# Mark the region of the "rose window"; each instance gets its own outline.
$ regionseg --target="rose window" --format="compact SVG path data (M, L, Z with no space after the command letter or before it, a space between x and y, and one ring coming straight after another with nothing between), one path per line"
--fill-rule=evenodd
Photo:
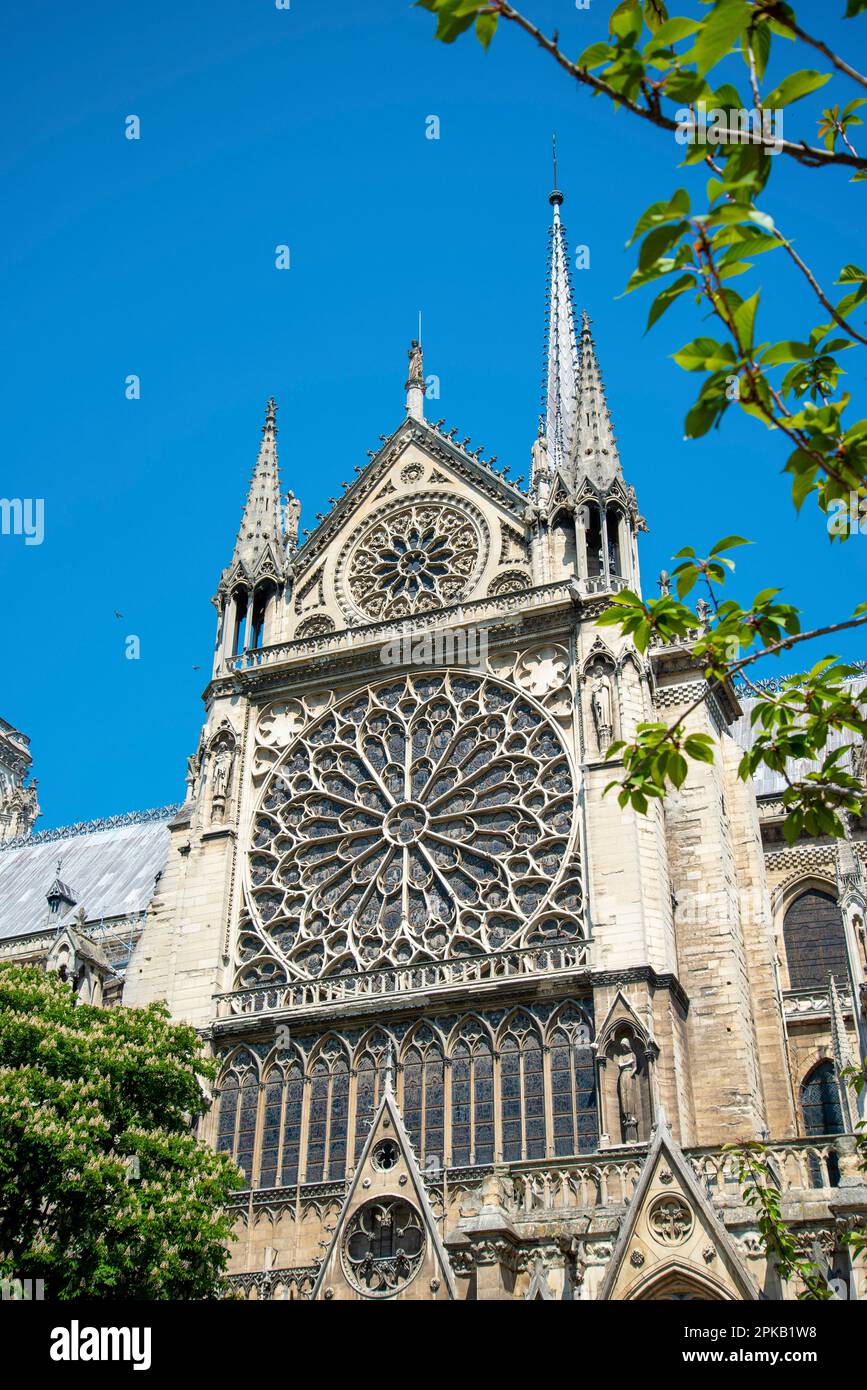
M240 985L361 970L580 937L582 896L574 846L575 786L560 735L550 718L528 696L496 679L442 672L402 677L344 699L294 740L267 782L254 823L248 885L252 920L242 928Z
M362 613L374 619L423 613L463 599L482 569L486 553L485 524L474 508L429 502L399 506L378 519L362 536L352 552L347 565L339 567L351 603Z
M365 1203L349 1221L343 1243L342 1258L343 1267L349 1281L356 1290L368 1296L387 1296L406 1286L418 1271L423 1259L426 1242L421 1216L408 1202L395 1198L385 1198Z

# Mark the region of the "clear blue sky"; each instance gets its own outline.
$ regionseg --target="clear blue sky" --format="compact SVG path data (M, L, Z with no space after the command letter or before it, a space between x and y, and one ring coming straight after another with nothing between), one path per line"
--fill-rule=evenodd
M709 440L685 445L681 423L697 383L667 359L698 330L689 308L674 310L645 338L648 297L618 298L634 261L623 246L639 210L683 181L672 141L579 92L519 33L502 32L487 55L466 37L451 49L432 42L432 17L398 0L294 0L288 12L265 0L157 0L139 6L92 0L88 5L16 6L6 15L0 87L3 131L1 496L45 498L44 544L0 536L5 654L0 713L31 735L44 815L39 828L181 800L185 757L196 746L214 633L213 591L232 548L268 394L279 398L282 478L304 501L303 526L402 417L407 345L424 310L426 367L443 382L439 415L524 473L539 407L551 132L557 129L569 239L590 245L591 269L575 275L577 298L591 313L625 468L652 528L641 555L647 588L678 546L740 531L760 543L739 564L745 591L777 581L812 623L846 612L864 595L867 537L832 549L810 509L796 520L788 500L779 444L756 425L733 417ZM864 192L836 174L788 167L774 175L770 207L826 285L845 261L862 259ZM803 288L776 257L762 257L769 334L797 335L812 309ZM601 34L607 4L579 13L563 0L526 0L526 8L576 52ZM797 13L863 63L867 21L840 24L815 0ZM290 244L292 270L274 269L276 244ZM142 400L124 399L124 378L141 375ZM141 141L123 137L128 114L141 117ZM125 659L124 638L140 636L141 660ZM425 139L425 117L440 116L441 140ZM839 640L841 655L867 655L859 640Z

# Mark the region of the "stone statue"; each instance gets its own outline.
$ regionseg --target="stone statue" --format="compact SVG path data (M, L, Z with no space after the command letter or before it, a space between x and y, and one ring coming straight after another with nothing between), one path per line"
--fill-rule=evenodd
M700 625L703 631L706 631L709 624L711 613L711 606L706 600L699 598L696 604L696 610Z
M639 1102L637 1081L638 1063L630 1038L625 1036L618 1041L616 1056L618 1070L617 1091L620 1117L621 1139L623 1143L635 1142L639 1139L638 1126L638 1106Z
M213 802L215 806L224 803L226 798L232 759L232 751L226 742L221 741L218 745L213 756L213 771L212 775L213 791Z
M659 575L657 582L660 592L660 597L665 597L670 596L670 589L671 579L670 575L666 570L662 570Z
M424 387L423 352L418 340L413 340L408 353L409 361L409 372L408 385L416 385Z
M301 503L290 489L287 493L285 511L285 529L287 548L293 551L297 546L301 508Z
M613 730L612 695L611 683L600 664L594 669L591 699L591 706L596 732L598 745L601 752L606 750L611 741Z

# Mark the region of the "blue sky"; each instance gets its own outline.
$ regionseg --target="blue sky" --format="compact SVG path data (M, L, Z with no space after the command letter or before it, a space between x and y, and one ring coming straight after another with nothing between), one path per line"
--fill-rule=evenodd
M265 0L153 0L137 7L95 0L86 6L16 6L6 20L0 96L2 155L2 496L45 499L45 542L0 536L5 658L0 713L31 736L44 814L40 828L181 800L185 758L197 741L215 626L210 598L232 549L268 394L279 398L282 481L304 500L303 526L402 417L407 345L424 311L426 370L441 377L440 414L518 473L526 472L540 399L551 130L557 129L569 240L590 246L590 269L575 274L576 298L591 314L626 473L651 524L641 552L646 589L677 547L739 531L758 543L738 564L745 592L775 581L814 624L847 613L864 595L867 538L832 549L810 509L797 519L789 505L780 446L756 424L732 417L710 439L686 445L681 424L697 384L667 358L699 330L689 307L676 308L645 338L648 296L618 298L634 262L624 243L640 210L684 181L672 141L582 93L519 33L501 32L487 55L467 37L449 49L432 41L432 18L399 0L294 0L288 12ZM775 173L768 205L827 286L842 263L861 258L864 192L834 172L809 173L793 165ZM796 336L819 319L798 279L774 256L759 259L768 335ZM602 33L607 5L579 12L563 0L526 0L526 9L575 53ZM865 23L829 22L826 4L799 5L799 18L863 64ZM292 270L274 269L274 246L291 246ZM843 656L867 655L856 636L834 644ZM141 376L141 400L125 400L124 379ZM124 138L127 115L140 116L141 140ZM140 637L141 659L125 659L127 635ZM441 139L424 138L428 115L440 117ZM851 362L853 391L863 392L862 372Z

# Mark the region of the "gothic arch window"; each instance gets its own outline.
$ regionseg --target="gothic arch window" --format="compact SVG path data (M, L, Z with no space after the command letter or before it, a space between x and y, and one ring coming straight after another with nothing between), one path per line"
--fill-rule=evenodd
M489 1040L479 1027L471 1024L465 1027L451 1054L451 1163L455 1166L492 1164L494 1152L494 1101L493 1056Z
M251 615L250 638L249 644L251 649L257 649L263 646L265 637L266 618L269 602L276 590L274 584L269 580L257 586L253 596L253 603Z
M608 553L608 564L610 574L619 577L623 575L620 525L622 514L620 508L615 505L609 505L606 511L606 522Z
M258 1110L259 1088L258 1078L252 1068L239 1061L227 1074L220 1088L218 1119L217 1151L228 1154L244 1173L249 1187L253 1182L253 1168Z
M844 1129L838 1082L833 1064L829 1059L816 1064L802 1082L800 1096L805 1134L809 1136L840 1134Z
M410 1139L424 1167L433 1161L438 1168L443 1163L444 1147L444 1089L445 1081L443 1056L437 1040L418 1035L404 1055L402 1071L403 1098L402 1105L403 1115Z
M562 511L557 514L552 526L552 538L555 562L559 570L568 575L575 575L577 571L576 538L574 518L567 511Z
M305 1181L314 1182L343 1178L346 1169L350 1079L348 1062L341 1047L335 1043L324 1048L310 1069L310 1094Z
M512 1022L500 1048L500 1090L503 1161L510 1162L545 1157L545 1106L542 1042L530 1020L520 1016Z
M600 577L604 571L603 549L601 516L599 506L595 503L589 502L584 504L587 519L586 526L587 573L590 578Z
M260 1163L258 1187L266 1187L295 1185L298 1180L303 1115L304 1077L302 1064L297 1056L279 1066L273 1067L266 1078L265 1087Z
M355 1162L359 1160L375 1114L384 1090L387 1061L388 1039L380 1035L371 1040L358 1062L356 1068L355 1099Z
M593 1051L589 1048L586 1022L567 1017L561 1020L550 1035L550 1075L553 1151L555 1158L595 1151L598 1146L598 1116Z
M242 649L248 605L248 595L245 589L239 588L233 595L230 601L229 614L233 625L232 630L231 653L236 656Z
M785 913L783 932L789 976L789 986L792 990L826 988L830 973L839 984L848 983L848 968L845 929L839 907L831 895L816 889L808 889L797 897Z

